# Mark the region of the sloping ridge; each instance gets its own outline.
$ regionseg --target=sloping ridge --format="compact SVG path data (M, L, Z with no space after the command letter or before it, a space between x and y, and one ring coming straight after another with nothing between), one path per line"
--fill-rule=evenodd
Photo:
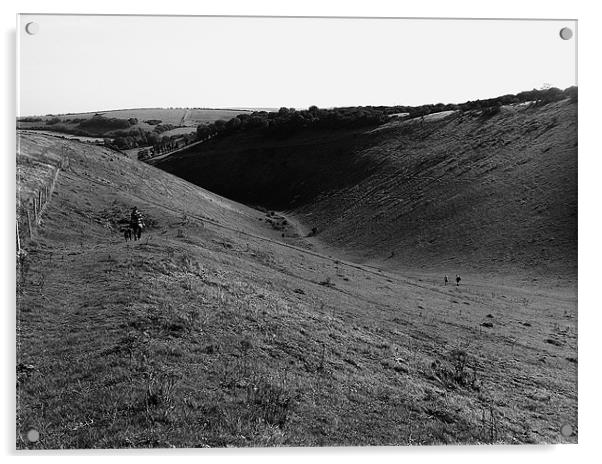
M506 274L561 276L571 281L576 277L577 229L577 105L567 100L542 106L506 106L496 115L485 117L479 112L453 113L443 117L391 122L371 131L303 132L284 140L244 134L214 141L160 162L159 167L237 201L287 211L308 229L318 227L320 240L360 260L396 268L421 268L430 270L471 271Z

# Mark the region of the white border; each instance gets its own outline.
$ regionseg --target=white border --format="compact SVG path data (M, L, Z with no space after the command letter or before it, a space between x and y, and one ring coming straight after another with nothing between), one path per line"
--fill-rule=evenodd
M491 1L463 0L402 1L372 0L226 0L214 1L146 0L137 2L122 0L106 0L90 3L74 0L5 0L1 3L4 46L3 99L4 107L1 113L3 173L7 175L3 184L4 241L3 252L4 288L7 302L3 307L3 325L5 345L3 352L2 417L0 433L3 454L14 460L14 353L14 221L14 158L15 136L14 125L15 103L15 25L17 13L70 13L236 15L339 16L546 18L550 19L575 18L579 20L579 281L579 445L544 447L461 447L411 448L362 448L180 451L174 453L134 451L104 452L99 456L86 453L85 459L100 462L107 459L124 461L138 455L146 460L161 462L167 456L225 462L303 462L309 460L322 462L340 457L350 462L363 462L372 458L382 462L399 462L403 460L424 460L428 462L505 462L509 460L543 459L547 462L589 461L595 454L598 437L600 411L599 390L601 384L599 359L602 304L596 290L600 252L600 183L598 179L602 170L600 143L600 87L602 83L599 54L601 25L595 2L578 1L502 0ZM80 461L82 452L54 453L42 455L53 462L62 462L67 455ZM38 457L19 452L19 458L30 460Z

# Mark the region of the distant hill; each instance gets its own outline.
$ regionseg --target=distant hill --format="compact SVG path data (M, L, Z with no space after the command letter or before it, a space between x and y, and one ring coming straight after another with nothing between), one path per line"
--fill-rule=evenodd
M87 136L98 136L111 137L121 130L131 130L154 131L158 125L169 125L174 127L168 135L194 133L198 125L213 122L220 119L227 120L239 114L250 113L252 110L236 109L160 108L140 108L136 109L126 109L81 113L73 113L56 115L34 116L17 118L17 129L41 129ZM96 116L111 120L124 121L119 125L94 125L86 124ZM127 120L136 120L129 124Z
M317 226L320 240L361 260L383 263L391 267L473 270L502 274L561 276L569 281L576 279L577 227L577 106L572 99L543 104L515 104L482 110L452 111L407 119L395 119L372 128L325 130L307 127L288 136L271 136L259 131L248 131L217 138L161 161L158 166L198 185L237 201L291 213L307 230Z

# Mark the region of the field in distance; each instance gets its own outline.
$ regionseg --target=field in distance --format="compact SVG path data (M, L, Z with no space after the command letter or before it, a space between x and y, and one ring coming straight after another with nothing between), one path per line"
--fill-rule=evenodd
M250 113L254 110L247 109L219 109L197 108L139 108L80 113L70 113L57 115L31 116L18 118L17 123L18 129L39 129L70 133L83 132L79 135L100 136L110 136L120 130L140 129L144 131L152 131L159 125L170 125L175 127L161 133L164 135L177 135L193 133L198 125L213 122L221 119L228 120L239 114ZM123 120L136 119L137 122L126 127L94 127L85 122L99 115L108 119L118 119Z

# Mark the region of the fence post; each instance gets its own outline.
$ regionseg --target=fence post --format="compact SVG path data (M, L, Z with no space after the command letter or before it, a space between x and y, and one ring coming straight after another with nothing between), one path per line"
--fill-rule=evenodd
M19 223L17 219L16 224L16 241L17 253L19 253L21 252L21 248L19 232Z
M29 236L30 240L32 237L32 230L31 221L30 212L28 209L27 212L28 228Z

